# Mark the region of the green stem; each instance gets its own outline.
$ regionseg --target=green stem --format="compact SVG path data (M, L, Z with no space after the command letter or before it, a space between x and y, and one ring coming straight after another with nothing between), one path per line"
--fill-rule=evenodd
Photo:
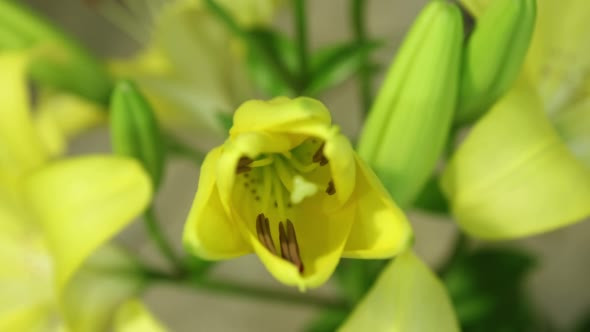
M296 37L298 48L298 53L300 76L299 80L300 80L299 88L298 92L304 91L307 86L309 81L308 54L308 38L307 33L306 10L306 0L294 0L295 10L295 25Z
M259 54L263 57L265 62L268 63L275 72L284 82L294 90L299 90L299 83L296 77L290 72L281 59L277 57L275 53L256 40L249 32L241 28L227 11L214 0L205 0L206 4L213 14L217 16L220 21L233 33L247 44L249 48L257 50Z
M368 62L368 54L361 54L361 64L359 72L359 88L363 110L363 114L366 116L370 109L372 96L371 95L371 73ZM366 0L352 0L351 11L351 20L352 20L355 38L358 45L364 45L367 43L367 39L365 26Z
M172 247L165 238L159 223L156 216L155 211L153 205L145 211L144 217L145 225L148 231L150 237L156 245L162 254L167 258L177 271L184 271L184 266L183 261L177 256Z
M146 269L144 275L155 282L160 282L184 285L196 289L208 291L217 293L237 296L247 298L254 298L263 300L308 306L326 309L349 309L348 305L344 300L328 298L301 293L295 293L273 290L266 288L257 286L234 283L229 281L215 280L205 277L187 277L167 274L157 271Z

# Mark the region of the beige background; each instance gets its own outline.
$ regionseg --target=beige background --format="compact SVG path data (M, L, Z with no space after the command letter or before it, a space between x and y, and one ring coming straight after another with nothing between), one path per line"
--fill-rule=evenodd
M175 287L157 287L148 291L145 300L158 317L174 331L299 331L317 311L313 308L220 295L209 292ZM560 327L569 326L582 312L590 310L590 292L588 282L590 274L590 223L586 222L557 231L519 241L509 241L506 245L524 247L538 254L543 264L535 270L528 285L537 307L545 312ZM137 46L95 13L81 5L82 0L28 0L33 6L46 14L98 52L111 55L127 54ZM196 188L198 169L188 161L171 162L158 202L159 213L166 226L170 238L180 239L181 229ZM425 0L369 0L368 22L370 35L386 41L387 45L376 57L384 65L394 56L398 43ZM309 1L311 44L315 48L330 42L350 40L352 34L348 26L348 1L339 0L325 1ZM433 266L437 266L446 255L456 228L451 222L424 214L409 213L415 229L417 252ZM334 113L335 122L339 123L347 134L356 136L360 123L357 89L355 82L348 82L325 94L322 99ZM256 257L250 256L218 264L213 272L216 276L283 289L263 268ZM144 241L145 234L141 223L134 223L121 237L122 241L150 259L158 259L150 243ZM86 135L74 143L72 151L108 151L108 138L105 130L97 130ZM277 25L290 32L292 23L289 11L284 9L276 20ZM334 286L329 284L313 292L329 296L334 295Z

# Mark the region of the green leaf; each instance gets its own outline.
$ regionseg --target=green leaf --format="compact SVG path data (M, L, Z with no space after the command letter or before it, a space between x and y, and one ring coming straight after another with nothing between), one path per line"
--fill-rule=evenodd
M297 51L294 43L285 36L276 31L264 29L257 29L248 31L251 39L258 47L250 47L248 51L247 63L250 74L256 85L266 94L272 96L293 95L294 73L297 68Z
M457 259L442 276L449 292L464 332L476 331L481 332L493 331L516 332L536 331L535 318L524 289L526 278L533 267L535 262L534 258L525 252L511 249L493 249L489 248L478 250Z
M329 332L336 331L346 318L348 314L348 312L344 310L326 310L321 313L316 317L305 327L304 332Z
M328 47L320 50L315 53L311 60L312 71L311 78L311 82L305 91L306 95L315 95L346 80L358 71L364 63L364 58L370 53L383 44L375 41L370 41L365 43L360 44L356 42L345 43Z
M117 154L127 156L133 157L139 160L150 175L155 188L159 185L163 173L165 158L165 153L164 142L153 111L147 100L143 97L133 82L129 81L122 81L117 83L111 100L110 113L110 125L113 149Z

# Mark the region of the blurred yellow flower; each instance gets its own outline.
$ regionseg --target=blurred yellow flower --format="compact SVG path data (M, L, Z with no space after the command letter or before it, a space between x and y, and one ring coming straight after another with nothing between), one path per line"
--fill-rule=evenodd
M357 258L384 258L393 256L408 246L412 235L411 229L402 211L395 205L374 174L358 157L347 140L331 122L329 111L318 101L308 98L290 99L282 97L267 101L248 101L237 109L228 140L208 154L202 166L197 193L185 226L184 241L189 251L206 259L225 259L254 251L274 277L287 285L297 285L300 289L319 286L330 277L341 256Z
M70 99L50 113L41 113L35 119L30 111L26 79L27 57L17 53L2 53L0 59L0 107L3 120L0 125L0 250L0 287L3 295L0 304L0 331L25 331L62 326L75 331L101 331L119 302L137 291L140 281L130 270L136 273L137 268L122 256L107 248L104 254L91 255L143 211L151 197L151 183L147 174L135 160L119 157L94 155L54 161L48 159L59 151L42 140L49 133L62 139L85 122L85 109L80 109L82 116L78 118ZM128 272L110 274L106 271L121 269ZM54 119L43 118L49 114L57 115ZM61 118L59 113L74 115Z
M587 2L582 0L565 1L549 0L538 0L538 18L532 42L521 77L509 93L494 106L473 128L446 168L442 182L443 189L452 204L452 212L464 230L475 236L493 239L511 238L530 235L550 230L576 222L590 216L590 85L590 40L586 32L590 27L590 22L587 17ZM481 14L489 0L464 0L465 5L476 14Z
M117 24L144 42L150 41L133 59L124 61L115 61L112 67L116 75L132 78L137 82L154 107L160 123L184 140L195 144L195 133L198 133L198 144L208 140L218 144L224 137L226 131L221 120L223 115L230 116L232 111L253 93L252 84L246 75L245 66L245 48L207 7L202 0L174 0L154 10L155 5L138 1L128 7L135 15L124 16L124 20L120 19L121 8L117 8L116 1L104 1L101 8L107 17L113 17ZM226 0L217 2L226 9L240 26L247 28L269 24L275 9L275 0ZM153 19L153 27L145 27L145 17L135 25L138 16L148 16L146 7L157 13Z

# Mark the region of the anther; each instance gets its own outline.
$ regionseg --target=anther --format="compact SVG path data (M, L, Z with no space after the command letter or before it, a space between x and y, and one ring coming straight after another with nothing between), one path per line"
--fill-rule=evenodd
M253 162L253 160L247 157L241 157L238 162L238 164L236 168L236 173L239 174L247 172L249 172L252 168L248 166Z
M279 237L281 252L281 257L286 260L291 261L289 254L289 250L287 236L282 222L279 222Z
M257 234L259 240L272 254L277 255L276 250L274 246L274 243L271 236L270 230L269 219L267 218L262 213L257 216L256 222L256 226Z
M283 222L279 222L279 236L281 252L281 257L286 260L294 264L298 269L300 273L303 273L304 267L301 258L297 241L294 227L291 221L288 219L286 220L287 228L286 232Z
M323 153L323 150L325 143L322 143L318 149L314 154L312 158L312 161L320 164L320 166L323 166L327 164L328 162L328 160Z
M329 195L334 195L336 192L335 185L334 187L334 183L331 179L328 184L328 186L325 192Z
M298 268L300 273L303 273L304 267L300 256L299 247L297 241L294 227L291 221L287 218L287 238L288 242L289 254L291 260Z

